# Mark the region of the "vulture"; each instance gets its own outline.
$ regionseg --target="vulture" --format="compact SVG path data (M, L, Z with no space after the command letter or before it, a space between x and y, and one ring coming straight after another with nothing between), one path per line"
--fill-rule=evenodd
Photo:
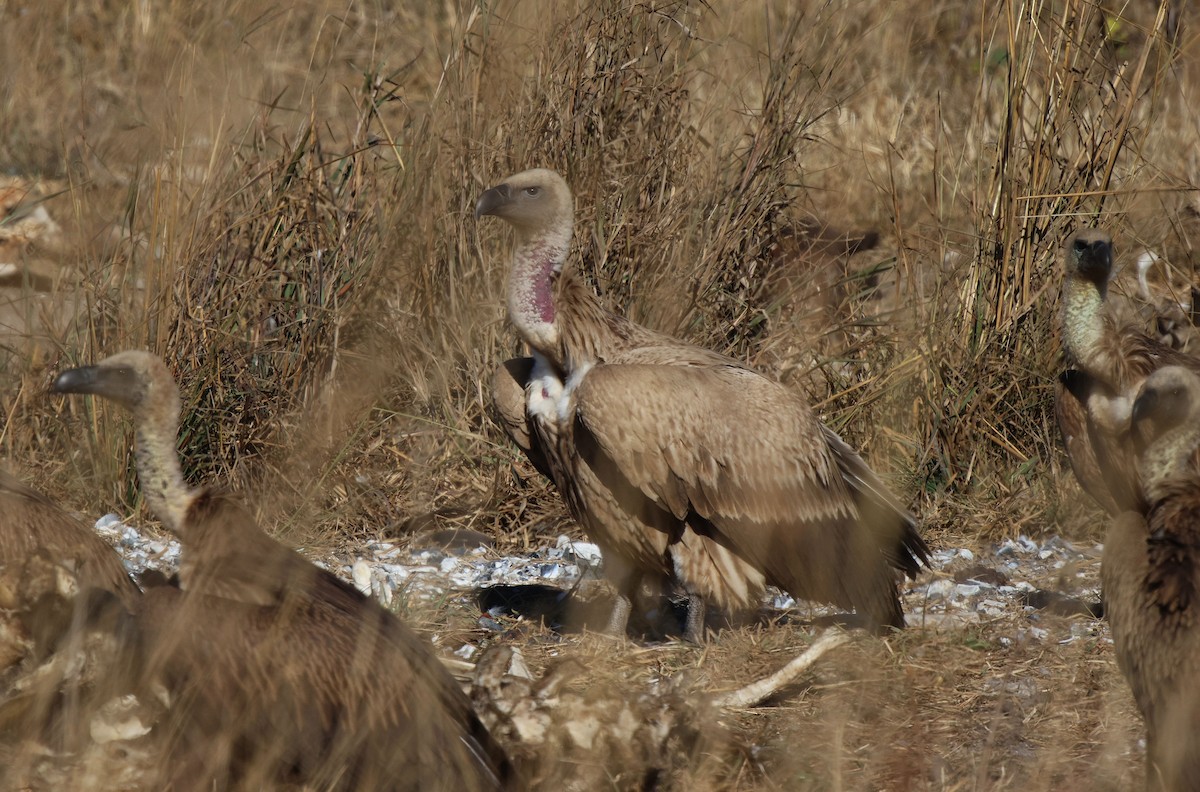
M1100 229L1084 229L1070 236L1064 247L1065 270L1062 323L1062 341L1066 367L1056 386L1056 413L1070 463L1081 486L1111 515L1142 508L1142 495L1138 488L1129 433L1130 408L1140 385L1154 371L1166 365L1184 366L1200 373L1200 360L1169 347L1133 326L1119 322L1106 301L1113 262L1113 248L1110 236Z
M0 609L20 610L34 602L45 591L31 591L21 584L35 577L27 573L30 565L37 566L44 562L56 565L69 572L75 586L109 590L126 605L132 607L140 593L116 551L85 524L5 471L0 468Z
M1146 512L1125 511L1112 522L1105 542L1102 564L1102 588L1119 667L1130 685L1147 727L1147 788L1155 790L1200 790L1200 645L1200 376L1186 367L1169 366L1157 370L1145 380L1132 407L1132 430L1137 456L1137 471L1147 504Z
M35 666L25 665L8 690L0 693L0 733L19 732L22 738L53 724L59 738L75 733L89 706L101 704L108 691L103 662L92 662L93 645L82 640L91 632L108 632L90 617L88 591L104 591L128 608L135 607L141 594L116 551L84 523L8 473L0 469L0 672L32 660Z
M731 611L756 607L768 583L797 596L854 609L873 630L904 625L894 568L914 577L929 555L912 517L851 447L821 423L803 397L737 361L648 329L606 309L566 261L573 230L573 197L564 179L553 171L537 168L517 174L480 195L474 214L498 216L515 228L516 240L508 283L508 314L533 357L504 364L495 374L493 404L502 425L538 466L548 470L571 512L602 550L606 572L617 594L608 630L623 634L640 581L677 582L688 595L687 639L701 641L706 603Z
M171 782L186 788L257 788L268 780L315 784L324 789L367 790L445 789L486 790L505 788L512 778L508 759L476 716L468 699L426 643L376 601L266 535L233 496L211 489L192 490L185 485L175 444L180 404L178 387L163 362L147 352L129 350L93 365L64 371L53 381L53 392L94 394L118 403L133 415L137 443L136 460L143 494L153 513L178 537L183 548L179 587L152 587L131 611L131 633L145 681L160 681L174 697L168 729L179 746L210 745L175 767Z

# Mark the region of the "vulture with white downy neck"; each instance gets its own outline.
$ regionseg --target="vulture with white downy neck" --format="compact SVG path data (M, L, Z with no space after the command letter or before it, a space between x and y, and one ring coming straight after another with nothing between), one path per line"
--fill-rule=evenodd
M509 363L495 374L494 406L504 426L526 427L510 435L544 460L572 513L603 551L606 571L618 591L609 630L623 633L640 579L677 580L689 595L688 638L701 639L704 602L735 611L757 607L767 583L797 596L856 610L872 629L904 626L894 569L914 577L929 555L913 519L854 450L820 422L804 398L737 361L646 328L606 309L566 261L573 230L574 201L565 180L550 169L520 172L482 194L475 216L494 215L514 226L516 239L508 285L508 315L534 354L528 363Z
M142 494L152 514L178 537L184 549L179 572L181 586L187 590L262 605L278 604L289 591L321 584L322 571L260 530L247 510L234 498L216 488L190 488L184 479L176 446L181 405L178 387L162 360L146 351L127 351L112 356L95 365L66 370L57 376L50 389L54 393L96 394L121 406L133 417L135 432L135 456Z
M1110 514L1142 509L1142 494L1137 486L1134 457L1128 436L1131 405L1144 379L1163 366L1178 365L1200 372L1200 360L1171 348L1134 327L1117 319L1106 300L1113 266L1113 248L1110 236L1100 229L1084 229L1070 236L1063 247L1065 273L1063 294L1062 341L1066 367L1056 387L1056 414L1069 459L1080 485Z
M176 448L180 403L178 387L161 359L144 351L114 354L96 365L62 371L52 385L53 392L92 394L114 401L133 414L136 436L136 460L143 494L153 513L178 537L182 546L180 589L152 588L132 614L139 656L149 678L162 681L184 708L172 722L190 742L225 742L229 749L210 760L198 758L199 785L256 772L256 777L313 783L332 789L499 789L511 782L508 760L476 716L468 699L426 643L379 603L265 534L235 498L212 489L190 489L184 481Z
M1137 451L1136 471L1145 499L1145 512L1127 511L1114 518L1105 541L1102 568L1102 590L1118 663L1130 686L1147 728L1147 788L1157 790L1200 790L1200 662L1200 375L1184 367L1170 366L1157 369L1143 383L1131 410L1132 443Z

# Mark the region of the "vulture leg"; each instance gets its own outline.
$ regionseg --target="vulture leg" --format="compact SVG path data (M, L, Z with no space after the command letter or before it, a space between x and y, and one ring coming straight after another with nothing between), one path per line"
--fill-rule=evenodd
M615 553L605 552L602 548L602 553L606 576L613 585L615 595L611 614L605 632L610 635L617 637L626 635L628 620L630 616L634 599L641 581L641 572Z
M506 360L494 371L492 385L492 416L509 437L522 451L539 472L547 478L553 480L549 465L539 442L529 426L526 410L526 385L530 378L534 363L532 356Z
M632 609L632 598L625 593L618 591L614 600L613 608L607 625L605 629L606 633L615 637L619 637L625 634L629 617Z
M687 601L687 612L684 637L686 641L699 645L704 643L706 632L705 628L706 606L704 599L699 593L688 592Z

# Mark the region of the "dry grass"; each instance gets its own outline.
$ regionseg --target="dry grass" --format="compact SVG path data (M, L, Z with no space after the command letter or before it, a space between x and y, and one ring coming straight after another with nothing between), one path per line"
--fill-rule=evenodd
M487 374L517 347L503 316L504 233L469 216L478 192L504 175L537 163L564 171L577 192L577 263L611 303L638 320L748 360L806 390L822 412L915 505L933 542L974 546L999 536L1046 532L1100 538L1095 508L1080 496L1062 460L1052 415L1060 241L1077 225L1100 222L1114 231L1123 267L1145 246L1156 250L1179 282L1195 282L1198 72L1195 14L1184 8L1182 27L1153 3L830 0L819 3L628 2L371 5L310 0L283 8L258 0L121 4L46 2L38 10L0 3L0 169L46 182L44 206L64 229L57 244L22 243L22 260L55 276L51 294L32 279L0 287L54 318L0 339L0 452L18 472L85 513L137 508L128 429L86 401L60 402L44 395L51 370L136 345L163 353L183 380L188 478L227 482L251 495L264 524L317 552L341 552L367 536L403 534L425 515L445 512L519 550L571 527L553 489L536 478L485 416ZM978 636L914 634L862 648L848 671L769 711L732 718L727 788L1121 788L1131 779L1133 718L1106 647L994 651L982 626ZM788 255L788 230L810 219L881 232L879 247L836 262ZM698 672L764 662L764 648L794 634L734 633L684 663ZM1033 676L1047 699L1010 705L984 683ZM624 647L581 657L635 675L640 662ZM453 616L420 614L431 631Z

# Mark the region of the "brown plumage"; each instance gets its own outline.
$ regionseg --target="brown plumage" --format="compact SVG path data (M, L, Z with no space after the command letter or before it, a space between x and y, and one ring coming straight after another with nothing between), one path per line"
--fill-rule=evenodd
M68 564L79 586L103 588L118 596L127 606L132 606L140 592L127 573L117 552L85 524L39 493L30 488L0 468L0 569L6 571L22 567L36 554ZM22 598L23 592L1 591L0 607L9 607Z
M642 575L679 581L692 600L687 635L698 639L703 601L738 610L754 606L768 583L800 596L856 609L872 627L904 625L892 567L914 576L929 553L912 519L854 451L821 424L803 398L736 361L643 327L603 308L595 295L565 263L572 233L574 200L564 180L552 171L538 169L519 173L481 195L475 213L499 216L518 232L508 290L509 317L535 353L525 385L529 443L541 451L570 509L605 553L605 566L619 593L610 629L623 631L632 595ZM507 425L520 425L511 382L518 382L511 366L495 405Z
M1147 501L1146 515L1130 510L1114 519L1105 542L1102 571L1105 611L1110 623L1119 666L1129 683L1146 724L1148 737L1147 788L1179 791L1200 789L1200 670L1200 377L1185 367L1163 367L1152 374L1144 383L1132 409L1133 428L1139 450L1137 470Z
M40 654L52 649L71 622L75 590L90 587L108 590L130 608L140 594L115 550L86 525L43 496L0 469L0 610L10 614L4 621L10 631L25 634ZM24 655L18 639L12 643L0 639L0 670Z
M534 360L530 358L515 358L504 362L494 372L491 392L492 396L492 416L507 434L518 446L538 471L551 480L555 480L554 473L540 445L532 435L526 412L526 386L532 375Z
M0 734L21 739L33 736L73 746L84 734L94 708L106 701L112 690L108 687L105 637L109 627L89 618L88 598L80 593L102 590L126 607L135 607L141 595L114 549L77 518L0 469L0 671L12 671L2 677L8 687L0 692Z
M1135 327L1118 321L1106 302L1114 255L1110 236L1099 229L1085 229L1071 236L1064 245L1065 277L1064 281L1062 338L1066 369L1056 388L1056 413L1071 465L1082 487L1111 514L1142 509L1142 496L1136 484L1133 456L1128 437L1129 409L1142 381L1157 369L1169 365L1180 365L1200 371L1200 361L1159 342Z
M508 761L475 716L468 700L425 642L378 603L264 534L236 500L218 491L189 489L183 481L174 440L178 427L179 391L162 361L146 352L123 352L93 366L65 371L54 380L54 392L91 393L117 401L133 414L138 441L137 462L144 495L155 514L179 537L183 550L180 591L167 587L151 589L133 615L148 678L162 679L177 700L170 719L182 745L199 741L219 748L194 754L174 783L252 789L260 781L285 778L337 789L496 789L508 782Z

